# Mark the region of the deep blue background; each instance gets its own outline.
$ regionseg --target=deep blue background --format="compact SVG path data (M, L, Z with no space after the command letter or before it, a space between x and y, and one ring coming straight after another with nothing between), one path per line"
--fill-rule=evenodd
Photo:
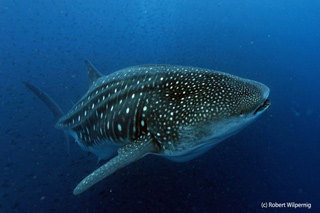
M319 135L320 127L320 2L316 0L295 0L287 1L271 0L257 1L173 0L93 1L31 0L0 0L0 7L0 117L0 212L42 212L47 211L66 212L124 212L143 211L164 212L261 211L260 202L308 202L312 204L312 211L320 211L320 139ZM184 163L176 163L154 156L148 156L116 173L79 196L74 196L71 191L81 179L99 166L96 157L83 152L75 143L70 144L69 154L61 132L53 128L55 120L45 105L26 89L20 81L27 80L46 91L67 111L86 91L88 87L84 63L85 58L90 59L101 72L107 74L130 65L158 63L197 66L223 71L263 82L271 88L272 107L256 122L237 135L225 141L195 160Z

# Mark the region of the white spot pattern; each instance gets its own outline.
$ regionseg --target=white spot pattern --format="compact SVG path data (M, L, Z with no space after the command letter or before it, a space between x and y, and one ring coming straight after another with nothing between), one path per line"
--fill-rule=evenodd
M254 109L261 100L262 93L255 82L224 73L198 68L177 66L159 65L147 65L128 68L119 71L99 79L95 82L84 97L58 122L57 127L65 129L71 129L76 132L82 143L86 146L93 146L104 141L124 144L133 141L142 134L151 133L161 145L164 150L177 149L181 140L181 130L202 125L209 121L222 119L228 116L237 116L241 113Z

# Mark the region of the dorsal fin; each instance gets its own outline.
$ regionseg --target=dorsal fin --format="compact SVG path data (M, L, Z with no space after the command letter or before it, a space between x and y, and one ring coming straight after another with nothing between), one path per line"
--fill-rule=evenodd
M103 76L91 63L90 61L86 59L85 61L87 69L88 76L89 82L89 86L90 86L99 78Z

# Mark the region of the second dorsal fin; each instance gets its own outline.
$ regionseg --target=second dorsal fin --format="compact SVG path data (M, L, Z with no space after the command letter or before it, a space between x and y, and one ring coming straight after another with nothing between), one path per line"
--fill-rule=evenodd
M89 87L90 86L99 78L103 76L91 63L90 61L86 59L85 61L87 69L89 83Z

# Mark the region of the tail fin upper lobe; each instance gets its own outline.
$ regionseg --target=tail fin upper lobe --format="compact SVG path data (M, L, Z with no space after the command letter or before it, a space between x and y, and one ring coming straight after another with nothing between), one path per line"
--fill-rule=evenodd
M44 102L53 114L54 116L57 120L62 117L64 113L63 112L62 110L54 100L46 93L32 84L28 82L23 81L23 84L30 90L41 100Z
M23 84L31 91L41 100L43 101L50 110L56 119L57 120L62 117L64 113L63 112L62 110L54 100L45 92L38 88L32 84L28 82L23 81ZM69 149L69 138L68 133L67 135L65 131L64 134L65 140L68 146L68 151Z

